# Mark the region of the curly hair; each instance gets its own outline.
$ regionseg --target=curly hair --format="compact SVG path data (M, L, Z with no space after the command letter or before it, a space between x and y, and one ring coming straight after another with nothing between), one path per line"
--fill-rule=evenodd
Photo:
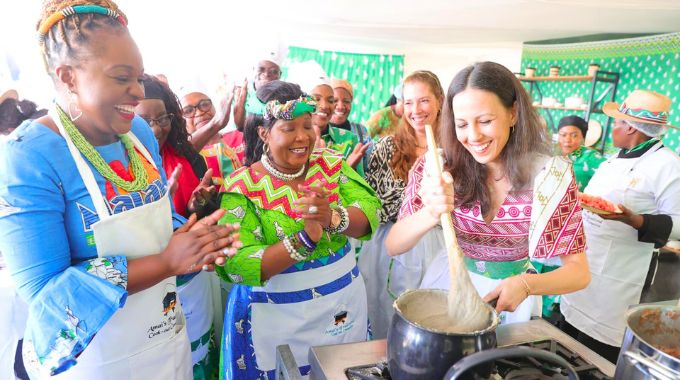
M392 168L394 173L397 178L407 181L409 171L418 158L416 151L416 137L414 129L410 126L403 116L400 120L393 138L395 146L395 151L391 163ZM420 70L412 73L405 78L403 82L404 86L417 82L427 85L439 104L439 111L441 109L444 99L444 91L438 78L434 73L424 70ZM433 126L435 136L438 135L440 120L440 111Z
M277 120L273 119L267 120L261 115L249 113L245 122L243 130L244 135L245 153L244 165L249 166L260 160L263 151L264 143L259 136L257 128L262 127L266 129L271 129ZM299 85L293 83L275 80L265 84L257 89L256 96L261 102L266 103L271 100L277 100L282 103L299 98L303 93Z
M79 48L91 40L95 31L103 29L107 29L119 33L127 33L127 27L112 17L93 13L71 15L55 23L49 30L45 36L41 47L47 71L50 75L54 75L54 69L58 63L70 60L75 61L81 61L87 58L86 51ZM115 11L127 20L124 14L113 1L107 0L45 0L42 5L41 14L36 26L36 30L51 15L67 7L81 5L98 5Z
M550 155L550 151L545 130L541 125L539 117L532 105L531 99L522 85L512 72L500 64L492 62L478 62L461 70L453 79L448 89L442 116L442 127L440 131L440 139L446 160L446 168L453 176L457 205L472 206L476 201L480 202L483 214L490 209L490 193L486 183L488 174L485 166L477 162L474 158L458 140L452 103L454 97L469 88L487 91L495 94L506 109L510 109L515 105L517 112L517 119L508 141L499 156L505 167L505 172L510 180L514 189L526 189L533 179L534 161L538 154Z
M7 98L0 105L0 135L7 134L26 120L36 119L47 114L47 110L41 109L33 102L25 99L20 101L12 98Z

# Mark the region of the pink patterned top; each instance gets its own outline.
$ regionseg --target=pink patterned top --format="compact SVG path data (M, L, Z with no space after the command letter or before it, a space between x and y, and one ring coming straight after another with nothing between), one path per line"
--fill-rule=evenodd
M526 258L529 254L529 228L531 219L533 190L521 190L509 192L491 223L487 224L484 220L479 202L473 208L457 207L452 215L459 246L465 255L476 260L491 261L512 261ZM534 253L534 258L544 258L584 252L585 239L582 227L580 212L569 212L577 207L576 186L575 182L570 185L565 198L551 218L551 223L555 228L547 228L543 233L539 246ZM424 168L424 160L420 159L412 169L399 213L399 220L424 208L419 194Z

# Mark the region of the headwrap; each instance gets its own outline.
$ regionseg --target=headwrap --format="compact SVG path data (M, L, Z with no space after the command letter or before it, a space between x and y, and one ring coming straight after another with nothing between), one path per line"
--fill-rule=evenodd
M307 95L302 95L300 98L288 101L282 104L277 100L273 100L266 103L263 116L265 120L270 120L274 119L281 120L292 120L306 113L313 113L316 108L316 101L311 97Z
M573 126L577 128L581 131L583 137L585 138L588 128L588 123L582 118L578 116L574 115L563 117L560 121L558 125L558 130L564 127L569 126Z
M353 97L353 88L351 84L348 81L340 79L332 79L330 83L330 84L333 89L340 88L344 89L348 92L349 92L350 96Z

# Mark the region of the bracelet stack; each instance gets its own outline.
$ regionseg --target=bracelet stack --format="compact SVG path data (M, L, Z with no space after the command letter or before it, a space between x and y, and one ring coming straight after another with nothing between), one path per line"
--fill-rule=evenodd
M304 230L285 236L282 241L291 258L297 261L304 261L316 248L316 244Z
M346 207L338 206L333 209L337 211L340 217L340 223L334 228L330 227L323 229L327 232L333 234L339 234L345 231L349 226L350 221L349 220L349 213Z

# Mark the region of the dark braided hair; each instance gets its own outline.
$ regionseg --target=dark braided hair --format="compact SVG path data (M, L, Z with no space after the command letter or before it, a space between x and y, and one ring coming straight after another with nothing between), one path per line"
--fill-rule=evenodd
M171 121L171 128L169 132L165 143L170 145L178 154L186 158L190 163L197 177L200 178L206 173L207 167L203 158L194 148L189 141L189 135L186 128L186 122L182 116L182 109L181 104L175 93L169 88L167 84L157 78L156 76L146 74L141 78L145 84L150 82L160 91L160 97L164 104L167 114L173 114Z
M245 160L244 165L249 166L260 160L263 151L264 143L260 138L258 132L258 127L262 127L266 129L271 129L277 120L275 119L267 120L261 115L249 113L245 122L243 131L244 135L245 153ZM261 102L266 103L271 100L277 100L282 103L299 98L303 93L299 85L292 83L278 80L274 80L263 85L257 90L256 95Z
M55 23L44 37L44 42L41 47L45 64L49 74L53 76L55 67L59 63L70 60L74 62L81 61L88 58L84 50L78 48L89 42L96 30L109 29L118 33L127 33L127 27L112 17L93 13L71 15ZM117 12L127 21L127 18L114 2L109 0L44 0L42 7L41 15L36 27L38 29L41 23L53 14L69 6L86 5L99 5Z

